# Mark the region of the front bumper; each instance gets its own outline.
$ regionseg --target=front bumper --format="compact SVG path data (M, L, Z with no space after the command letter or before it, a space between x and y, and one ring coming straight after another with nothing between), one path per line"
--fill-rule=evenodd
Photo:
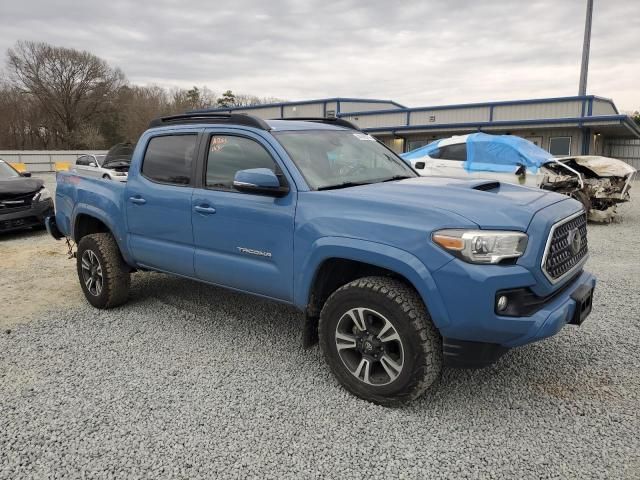
M528 270L519 265L507 266L487 266L471 265L455 259L434 274L434 279L439 288L448 317L446 322L438 326L445 341L445 362L455 364L453 357L459 357L464 365L456 366L471 366L475 352L482 352L477 362L479 367L489 364L496 360L506 349L531 343L554 335L574 319L577 301L573 298L580 287L594 289L596 282L595 276L584 270L557 287L557 292L549 296L526 316L509 316L496 314L496 294L501 291L523 287L536 286L536 280ZM447 362L447 349L451 355Z
M6 232L30 227L43 225L44 221L46 217L54 214L53 201L49 199L44 201L34 203L28 208L4 213L0 213L0 232Z

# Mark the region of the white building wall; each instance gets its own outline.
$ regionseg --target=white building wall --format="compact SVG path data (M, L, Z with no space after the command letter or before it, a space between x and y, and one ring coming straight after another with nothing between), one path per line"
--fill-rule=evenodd
M484 107L457 108L451 109L439 109L419 111L412 111L410 115L410 125L448 124L461 123L486 122L490 121L490 108Z
M341 117L346 120L351 121L361 128L379 128L394 127L406 125L406 112L401 112L399 113L390 113L366 115L345 115Z
M582 112L582 101L567 101L565 102L527 103L511 105L498 105L494 107L493 116L493 121L507 121L523 119L571 118L580 117Z
M292 105L287 105L283 107L284 111L284 118L309 117L324 117L324 103L312 103L314 104Z
M612 138L606 140L603 151L603 155L625 161L640 171L640 139L634 139Z
M362 102L344 101L340 101L340 113L345 113L358 112L380 110L392 110L397 109L400 107L389 102Z
M611 103L603 100L594 99L592 109L592 116L607 115L616 115L617 113Z
M256 116L263 119L267 119L280 118L280 106L276 107L256 108L242 108L234 109L234 113L244 113Z

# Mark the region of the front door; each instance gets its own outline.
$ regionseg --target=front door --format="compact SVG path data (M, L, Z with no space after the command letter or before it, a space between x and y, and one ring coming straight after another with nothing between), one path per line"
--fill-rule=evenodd
M286 301L293 301L293 236L296 193L294 187L286 196L279 198L260 194L242 193L233 188L233 179L238 170L257 168L270 168L292 187L293 182L285 177L280 166L276 160L277 154L263 139L249 132L240 134L227 130L216 130L208 133L204 141L204 176L201 187L195 189L192 201L192 219L195 248L195 272L197 277L205 281Z
M129 247L137 263L142 266L177 274L194 277L193 259L194 255L193 235L191 221L191 203L193 192L193 175L199 135L195 132L190 134L163 135L151 137L142 160L141 169L129 176L126 186L125 199L127 218Z

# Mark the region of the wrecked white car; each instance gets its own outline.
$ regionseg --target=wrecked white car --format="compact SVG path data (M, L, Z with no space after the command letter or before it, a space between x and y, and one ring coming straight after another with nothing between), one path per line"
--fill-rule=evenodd
M401 156L423 176L474 177L484 178L536 187L572 196L584 204L590 221L609 222L615 217L617 204L628 201L631 182L637 170L620 160L598 156L576 156L556 159L548 152L520 137L508 135L491 135L480 133L444 138Z

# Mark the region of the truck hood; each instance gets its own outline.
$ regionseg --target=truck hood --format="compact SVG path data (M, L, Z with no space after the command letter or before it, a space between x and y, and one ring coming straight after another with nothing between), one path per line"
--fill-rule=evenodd
M0 197L6 198L18 195L21 195L33 192L34 193L41 189L44 183L42 179L37 179L20 177L10 179L0 180Z
M439 209L461 216L485 229L510 229L526 231L533 216L540 210L553 204L564 201L574 201L564 195L522 186L478 179L466 179L430 176L413 178L399 181L366 185L331 191L337 197L343 196L345 202L357 198L363 200L369 199L373 203L394 204L398 209L405 205L414 208ZM576 211L582 207L576 201Z

